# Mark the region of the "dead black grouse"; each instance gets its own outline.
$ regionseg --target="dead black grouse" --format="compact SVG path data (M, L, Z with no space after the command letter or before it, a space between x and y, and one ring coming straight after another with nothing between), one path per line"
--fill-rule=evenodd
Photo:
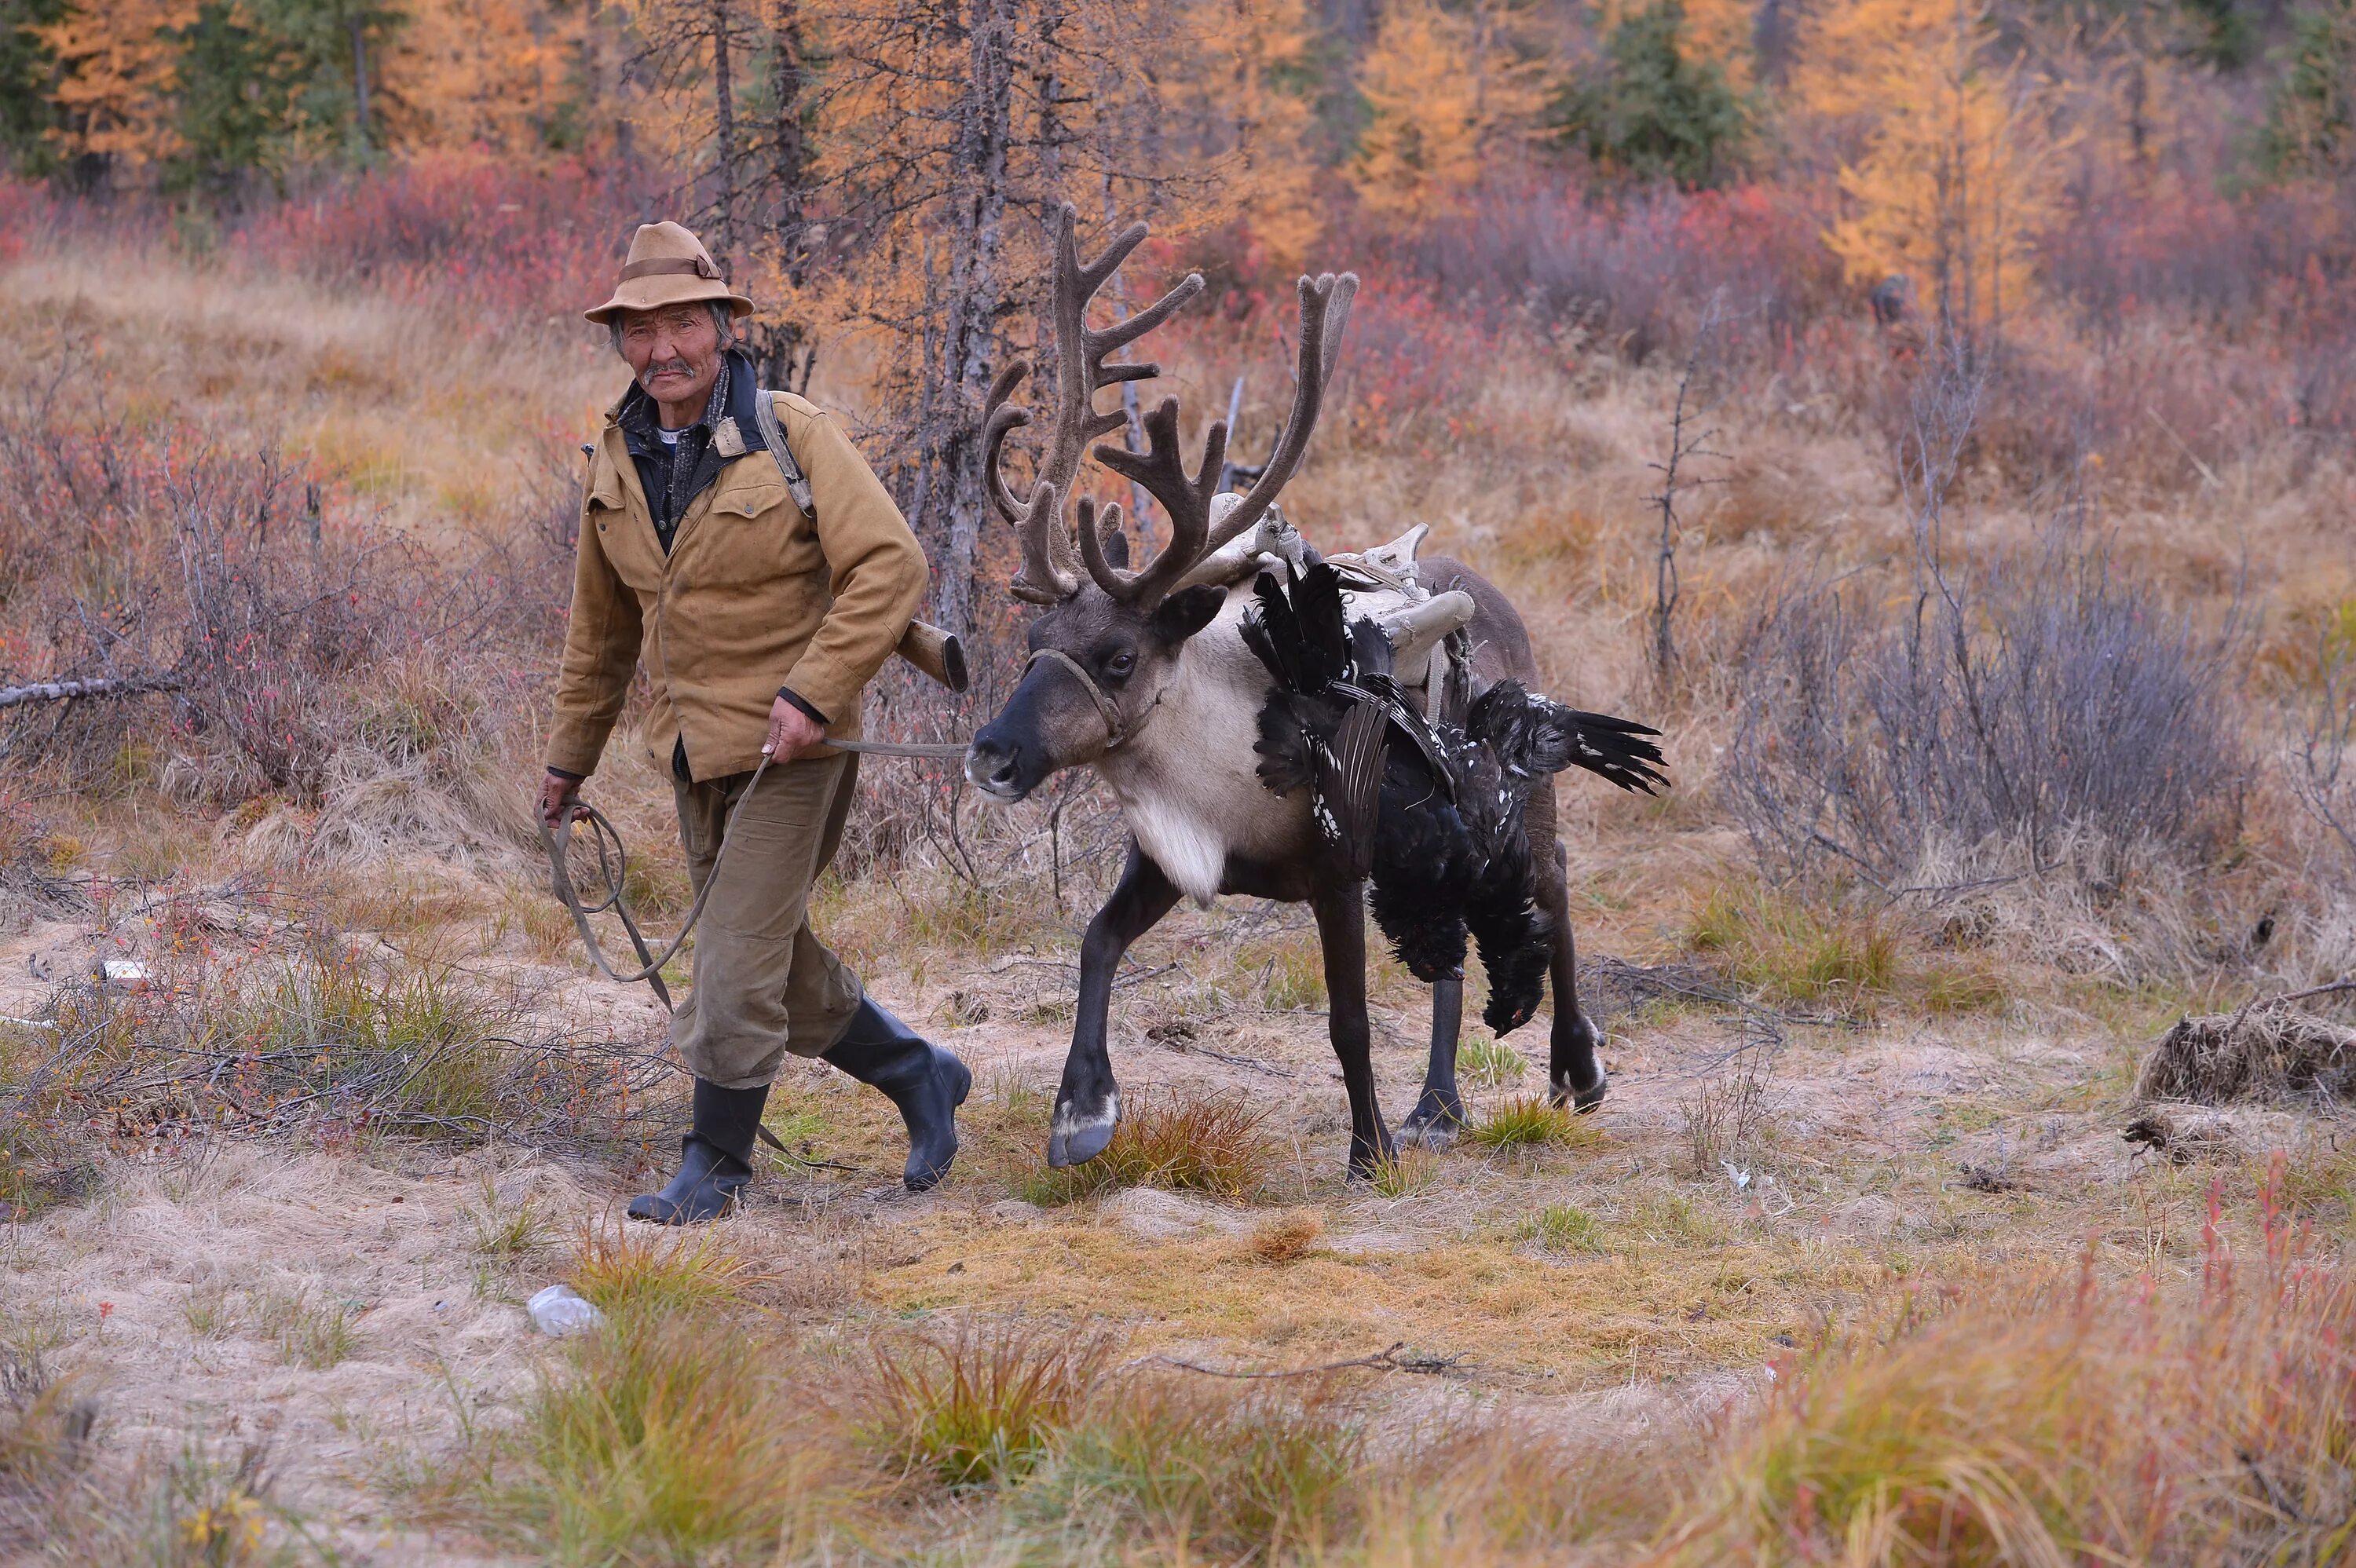
M1258 778L1279 795L1308 788L1321 833L1372 883L1372 912L1403 965L1427 984L1461 971L1470 933L1491 982L1483 1021L1500 1037L1529 1021L1540 1001L1554 937L1549 917L1536 906L1536 875L1523 815L1528 794L1539 779L1578 764L1624 788L1650 793L1667 783L1655 730L1629 720L1568 709L1508 680L1494 684L1467 705L1462 723L1429 720L1392 677L1389 642L1371 618L1348 622L1339 572L1321 562L1288 584L1270 572L1259 575L1241 635L1276 682L1258 716Z

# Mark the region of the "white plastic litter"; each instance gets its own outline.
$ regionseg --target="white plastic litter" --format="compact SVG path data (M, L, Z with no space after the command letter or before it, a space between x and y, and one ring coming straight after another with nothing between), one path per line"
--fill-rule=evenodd
M1721 1166L1737 1191L1748 1190L1753 1179L1751 1172L1738 1167L1730 1161L1721 1161Z
M553 1285L535 1294L527 1304L528 1312L536 1328L548 1336L561 1338L588 1332L603 1321L600 1311L566 1285Z
M149 987L150 973L145 964L134 959L104 959L99 965L99 978L107 988L119 992L132 994L144 992Z

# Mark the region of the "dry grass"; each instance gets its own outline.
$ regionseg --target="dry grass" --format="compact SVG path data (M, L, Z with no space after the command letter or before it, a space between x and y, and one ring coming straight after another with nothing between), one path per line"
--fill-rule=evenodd
M1591 1147L1604 1136L1592 1118L1580 1116L1568 1107L1556 1105L1544 1094L1510 1097L1493 1107L1481 1120L1465 1129L1464 1137L1477 1147L1502 1154Z
M867 1443L903 1473L926 1475L952 1489L1018 1482L1033 1472L1078 1418L1101 1380L1110 1348L1103 1339L1054 1326L1016 1323L986 1328L969 1324L947 1337L878 1343L874 1350L875 1388L862 1425Z
M2248 1007L2232 1014L2181 1018L2155 1046L2137 1072L2134 1093L2138 1101L2178 1100L2217 1105L2238 1100L2345 1099L2356 1086L2356 1029L2316 1016L2289 1000L2277 1000Z
M711 1226L687 1231L631 1222L616 1213L583 1221L574 1237L574 1259L566 1279L583 1297L615 1317L690 1314L738 1304L769 1277L759 1264L741 1251L726 1226Z
M1122 1118L1106 1149L1092 1161L1058 1170L1037 1164L1016 1179L1016 1195L1042 1206L1062 1205L1123 1187L1150 1186L1229 1201L1247 1201L1261 1191L1273 1170L1277 1148L1263 1126L1271 1113L1241 1093L1173 1087L1138 1093L1124 1102Z
M1116 1022L1248 1014L1288 1085L1185 1059L1186 1087L1137 1094L1113 1151L1076 1172L1039 1170L1047 1097L1012 1074L968 1107L969 1151L944 1199L868 1204L857 1173L782 1166L762 1179L808 1198L691 1238L581 1218L624 1186L608 1168L541 1210L456 1174L423 1251L321 1266L307 1322L207 1278L70 1346L102 1380L161 1347L231 1369L203 1387L234 1407L250 1360L309 1444L354 1381L437 1411L451 1375L468 1467L445 1494L461 1527L527 1559L602 1564L884 1560L970 1563L1958 1562L2011 1557L2327 1561L2348 1546L2316 1521L2347 1516L2343 1310L2329 1267L2258 1269L2266 1239L2227 1212L2246 1288L2198 1290L2207 1190L2254 1187L2264 1132L2188 1166L2125 1163L2114 1124L2127 1075L2105 1031L2146 1032L2153 1009L2352 953L2290 805L2256 790L2229 863L2187 867L2101 845L2047 847L2056 869L1937 903L1760 889L1724 788L1743 623L1815 551L1830 572L1904 554L1909 530L1862 394L1828 383L1724 403L1733 475L1685 541L1684 672L1656 689L1633 637L1651 589L1640 507L1674 377L1587 351L1501 360L1446 411L1374 418L1353 391L1286 499L1323 549L1376 543L1416 516L1447 518L1435 540L1521 600L1553 695L1667 723L1681 789L1663 804L1562 792L1582 951L1656 961L1690 950L1786 1018L1772 1105L1763 1051L1710 1072L1719 1008L1687 1002L1615 1018L1603 1142L1556 1162L1407 1151L1367 1188L1342 1182L1321 959L1297 912L1182 911L1139 946L1135 968L1179 967L1116 994ZM388 1237L481 1139L667 1158L674 1080L619 1022L512 834L552 615L507 661L387 659L319 688L337 726L312 800L272 795L229 811L198 749L93 726L85 795L0 811L0 901L9 920L92 923L166 961L166 987L98 1020L57 999L75 1039L0 1025L0 1089L38 1113L0 1119L13 1265L85 1322L108 1268L166 1279L195 1210L165 1205L147 1163L198 1121L346 1150ZM236 464L265 437L308 454L331 517L366 543L402 530L474 560L477 528L519 547L568 508L572 450L543 432L591 428L616 378L594 348L521 332L426 360L412 350L440 318L369 297L209 275L162 258L34 254L0 280L37 338L0 379L13 395L62 344L131 400L113 411L165 446L203 428ZM1066 802L978 815L926 770L876 770L817 923L874 983L1035 1078L1066 1036L1073 941L1119 868L1119 823L1081 781ZM2102 491L2136 570L2195 622L2237 592L2226 539L2248 539L2248 597L2336 614L2351 586L2332 551L2347 481L2339 460L2255 447L2201 484ZM58 1466L59 1392L21 1406L22 1451L52 1555L78 1561L268 1561L291 1536L256 1449L124 1459L99 1437ZM525 1265L577 1222L570 1277L610 1315L607 1331L565 1346L415 1331L455 1277ZM1361 1356L1399 1338L1470 1355L1479 1411L1432 1414L1460 1385L1398 1375L1262 1387L1104 1370L1156 1350L1294 1367ZM322 902L330 919L257 955L173 896L151 926L132 901L243 867ZM632 898L653 918L679 895L665 781L620 735L595 787L632 837ZM779 1099L771 1124L803 1153L870 1168L898 1135L877 1096L817 1090ZM1154 1237L1126 1214L993 1205L999 1185L1052 1207L1126 1183L1304 1206ZM2309 1127L2274 1189L2336 1237L2356 1213L2343 1129ZM1992 472L1949 520L1959 550L2025 537L2037 519ZM1426 995L1376 965L1386 1080L1410 1073ZM283 1194L278 1245L328 1245L358 1186ZM877 1314L956 1316L927 1345L887 1338L896 1374L851 1364ZM335 1348L337 1308L415 1264L417 1296ZM299 1484L348 1517L395 1514L377 1488L320 1463ZM1476 1038L1459 1053L1465 1082L1512 1095L1529 1080L1518 1052ZM2092 1234L2098 1285L2025 1296L2017 1283ZM1188 388L1230 385L1235 345L1206 338L1168 357ZM1897 1276L1964 1299L1890 1325L1868 1310ZM1552 1118L1509 1104L1483 1124L1506 1149L1553 1147ZM1722 1159L1790 1183L1789 1219L1727 1183ZM1955 854L1913 880L2014 877L2019 862ZM893 732L963 733L962 718L895 705ZM1058 1346L1103 1323L1098 1363L1050 1371ZM1983 1192L1956 1178L2001 1156L2022 1186ZM1281 416L1278 379L1254 376L1247 423ZM235 987L177 990L236 949ZM389 1562L480 1550L404 1537ZM2252 729L2270 734L2271 688L2250 688ZM2261 956L2247 933L2276 906L2281 932ZM791 1296L798 1343L761 1313ZM183 1390L148 1369L159 1409Z
M2314 1270L2289 1255L2287 1232L2273 1232L2268 1257L2242 1265L2217 1253L2207 1288L2190 1297L2151 1299L2146 1291L2064 1280L2017 1305L1998 1298L1900 1329L1894 1343L1833 1346L1800 1370L1675 1533L1665 1561L1698 1563L1807 1561L1984 1563L2339 1561L2356 1540L2356 1429L2347 1420L2356 1371L2346 1349L2356 1322L2356 1293L2336 1270Z

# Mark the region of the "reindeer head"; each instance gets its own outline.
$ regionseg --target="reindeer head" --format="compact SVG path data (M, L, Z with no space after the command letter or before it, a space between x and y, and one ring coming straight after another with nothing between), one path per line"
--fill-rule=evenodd
M1120 506L1078 499L1076 537L1063 510L1088 443L1123 426L1122 412L1097 412L1092 399L1099 389L1158 376L1158 364L1106 364L1200 293L1204 280L1192 274L1147 309L1101 331L1087 326L1087 304L1149 231L1143 223L1130 226L1095 261L1082 264L1076 252L1075 208L1064 206L1057 229L1052 300L1057 387L1047 442L1027 505L1015 496L1000 468L1007 436L1032 417L1007 400L1031 370L1018 359L999 375L987 400L984 464L992 506L1022 534L1023 565L1011 585L1017 599L1047 608L1028 630L1031 661L1012 696L970 743L965 769L972 783L1000 799L1020 800L1055 772L1098 761L1143 725L1177 672L1182 646L1219 614L1227 589L1184 581L1204 558L1256 526L1297 467L1317 418L1358 280L1351 273L1300 279L1301 328L1296 393L1282 438L1248 495L1214 498L1228 438L1224 421L1212 424L1195 473L1186 474L1180 447L1178 400L1169 397L1143 419L1148 452L1097 444L1091 455L1159 501L1173 521L1170 543L1150 565L1132 572Z

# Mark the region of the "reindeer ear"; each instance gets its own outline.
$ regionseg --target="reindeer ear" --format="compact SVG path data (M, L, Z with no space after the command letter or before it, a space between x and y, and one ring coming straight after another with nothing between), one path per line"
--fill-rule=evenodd
M1182 643L1207 626L1222 610L1228 595L1226 588L1210 585L1196 585L1170 595L1156 608L1151 620L1154 632L1171 645Z
M1107 564L1119 570L1128 570L1130 560L1130 545L1126 528L1119 525L1119 513L1108 511L1100 515L1103 518L1098 534L1102 553Z

